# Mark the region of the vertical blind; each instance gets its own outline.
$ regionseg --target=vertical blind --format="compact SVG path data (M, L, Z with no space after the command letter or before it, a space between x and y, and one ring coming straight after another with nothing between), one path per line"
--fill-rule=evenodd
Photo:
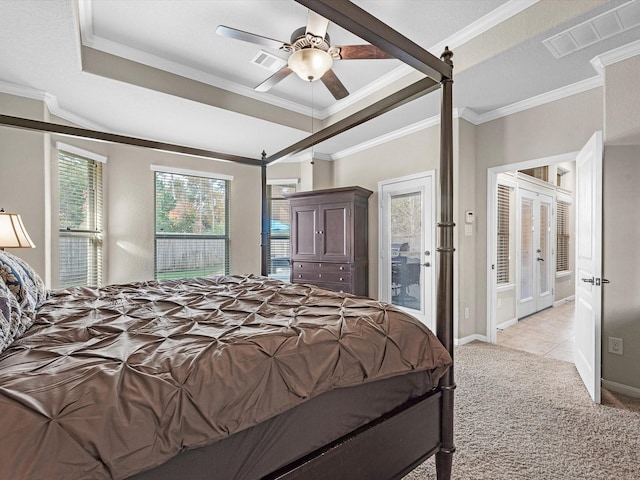
M59 202L59 286L63 288L79 285L99 286L102 281L102 163L61 151L58 156Z
M285 280L290 279L290 230L291 224L289 202L284 196L286 194L296 192L296 184L275 184L268 186L269 208L271 220L269 244L270 255L269 268L269 276Z
M510 282L510 242L511 194L514 188L504 185L498 185L498 193L497 234L497 284L504 284Z
M157 171L155 177L155 279L170 279L229 274L229 180Z
M557 233L556 240L556 271L569 271L569 246L570 242L569 221L569 203L564 201L558 200L557 205L557 211L556 220L557 224L556 229Z

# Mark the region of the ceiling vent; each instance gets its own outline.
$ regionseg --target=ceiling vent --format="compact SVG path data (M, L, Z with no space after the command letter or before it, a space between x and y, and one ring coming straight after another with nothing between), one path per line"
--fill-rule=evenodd
M273 72L277 71L287 64L287 61L263 50L260 50L257 54L251 61L251 63L258 65L264 68Z
M544 40L543 43L557 59L625 31L640 25L640 1L633 0L616 8L599 15L591 19Z

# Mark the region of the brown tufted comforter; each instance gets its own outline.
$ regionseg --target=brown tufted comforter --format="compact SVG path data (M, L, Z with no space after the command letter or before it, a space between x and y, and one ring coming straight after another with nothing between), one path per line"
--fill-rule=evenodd
M34 326L0 356L0 479L121 479L160 464L185 449L202 446L249 427L332 388L355 385L417 370L433 370L434 386L452 359L428 328L389 305L369 299L252 276L229 276L186 280L136 283L100 288L75 288L56 291L40 310Z

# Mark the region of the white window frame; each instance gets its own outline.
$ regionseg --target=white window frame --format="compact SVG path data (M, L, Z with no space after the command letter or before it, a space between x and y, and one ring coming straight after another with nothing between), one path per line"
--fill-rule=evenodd
M107 164L107 157L78 147L61 142L56 142L54 146L57 152L57 172L58 194L56 218L58 227L57 232L57 250L58 254L57 283L58 287L64 287L76 285L83 286L103 286L104 256L104 243L105 233L104 220L105 216L104 197L104 181L103 164ZM97 168L98 177L95 183L97 188L96 197L96 204L91 207L93 216L95 216L95 228L87 229L71 230L67 228L62 229L59 222L60 202L60 154L93 163ZM72 237L91 239L93 248L87 260L88 265L86 278L86 282L72 282L61 278L62 269L60 264L61 238Z

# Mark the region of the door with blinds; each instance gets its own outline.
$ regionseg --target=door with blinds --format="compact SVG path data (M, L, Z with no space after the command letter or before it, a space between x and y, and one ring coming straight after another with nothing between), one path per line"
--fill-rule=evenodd
M518 300L517 317L522 318L549 307L553 306L553 251L552 247L553 203L553 198L545 194L524 189L518 189L518 215L517 240L518 280L517 284Z

